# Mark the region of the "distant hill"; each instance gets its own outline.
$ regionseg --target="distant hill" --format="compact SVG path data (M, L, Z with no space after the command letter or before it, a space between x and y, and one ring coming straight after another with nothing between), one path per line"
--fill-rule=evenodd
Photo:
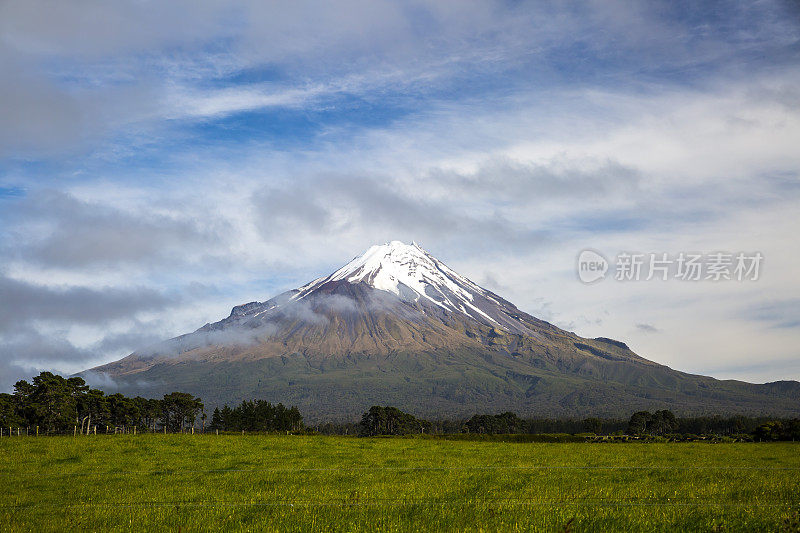
M298 406L308 422L355 419L372 405L394 405L421 417L456 417L510 410L522 416L628 416L635 410L669 409L681 415L736 414L791 416L800 415L800 382L784 381L760 385L682 373L636 355L625 343L607 338L585 339L520 311L508 301L461 276L418 246L394 242L374 246L334 273L269 300L236 306L227 318L90 371L104 373L126 391L154 397L177 389L201 396L208 406L256 398Z

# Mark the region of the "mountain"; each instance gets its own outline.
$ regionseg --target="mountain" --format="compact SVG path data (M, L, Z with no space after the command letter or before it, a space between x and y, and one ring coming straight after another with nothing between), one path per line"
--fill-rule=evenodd
M255 398L297 405L309 421L353 420L373 404L388 404L427 417L457 417L511 410L523 416L628 416L636 410L670 409L679 414L762 414L792 416L800 414L800 382L784 381L759 385L683 373L638 356L623 342L606 338L584 338L529 315L506 300L463 277L418 246L394 242L374 246L333 273L263 302L255 301L234 307L227 318L88 372L103 373L124 390L154 396L180 389L202 397L208 407Z

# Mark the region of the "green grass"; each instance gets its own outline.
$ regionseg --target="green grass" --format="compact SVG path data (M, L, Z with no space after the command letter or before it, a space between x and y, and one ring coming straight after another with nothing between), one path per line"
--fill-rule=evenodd
M0 439L0 529L7 531L86 530L165 530L414 531L419 530L624 531L797 531L800 527L800 444L719 444L693 443L651 444L522 443L416 439L369 439L293 436L131 435Z

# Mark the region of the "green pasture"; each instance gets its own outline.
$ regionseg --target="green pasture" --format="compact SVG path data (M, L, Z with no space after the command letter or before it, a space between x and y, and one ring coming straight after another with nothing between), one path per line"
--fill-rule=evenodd
M5 437L0 440L0 528L4 531L146 530L197 531L211 530L350 531L486 530L519 531L798 531L800 527L800 444L786 443L610 443L533 443L405 438L358 438L314 436L214 435L95 435L72 437Z

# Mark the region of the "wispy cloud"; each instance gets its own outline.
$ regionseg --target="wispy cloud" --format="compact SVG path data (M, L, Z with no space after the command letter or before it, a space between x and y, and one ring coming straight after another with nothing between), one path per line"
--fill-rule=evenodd
M267 85L263 86L230 88L212 92L195 90L189 93L175 97L173 105L168 106L168 118L198 118L203 117L210 118L267 108L301 108L311 104L322 95L331 93L330 89L323 86L319 86L300 89L291 89L275 90Z
M800 328L800 298L789 299L770 301L764 302L746 309L743 313L743 318L756 320L765 322L771 327L796 329Z

